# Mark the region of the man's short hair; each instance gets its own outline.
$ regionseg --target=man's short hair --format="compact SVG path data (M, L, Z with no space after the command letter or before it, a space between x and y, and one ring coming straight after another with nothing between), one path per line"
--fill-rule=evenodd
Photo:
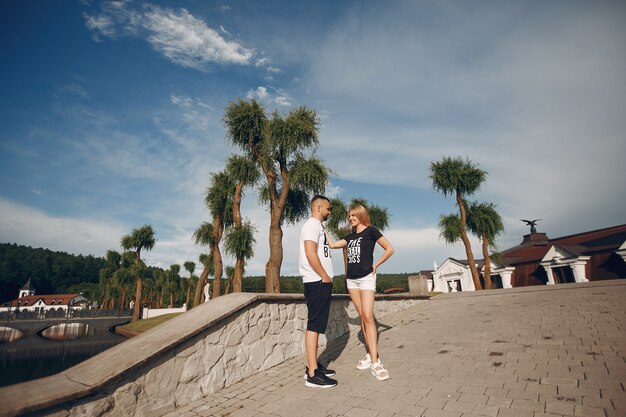
M330 201L327 197L317 194L319 195L315 195L311 200L311 205L312 207L314 203L319 200L324 200L330 203Z

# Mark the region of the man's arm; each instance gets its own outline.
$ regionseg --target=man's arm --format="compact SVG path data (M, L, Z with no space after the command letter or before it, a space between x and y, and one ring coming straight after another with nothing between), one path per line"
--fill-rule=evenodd
M322 282L332 282L330 278L325 270L322 265L317 252L317 242L309 240L305 240L304 243L305 253L308 261L312 268L316 273L316 274L322 278Z

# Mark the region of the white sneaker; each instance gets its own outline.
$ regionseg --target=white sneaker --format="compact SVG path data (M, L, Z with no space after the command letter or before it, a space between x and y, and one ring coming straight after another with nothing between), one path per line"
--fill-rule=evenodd
M364 357L363 359L359 360L356 367L361 370L367 369L370 367L371 363L371 357L369 353L367 353Z

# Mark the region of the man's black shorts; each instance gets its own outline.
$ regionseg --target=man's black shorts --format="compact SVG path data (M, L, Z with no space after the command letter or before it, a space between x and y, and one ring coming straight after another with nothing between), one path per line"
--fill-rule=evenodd
M307 330L319 333L324 334L327 326L328 321L332 290L332 282L326 283L317 280L316 282L304 283L304 293L308 311L308 315Z

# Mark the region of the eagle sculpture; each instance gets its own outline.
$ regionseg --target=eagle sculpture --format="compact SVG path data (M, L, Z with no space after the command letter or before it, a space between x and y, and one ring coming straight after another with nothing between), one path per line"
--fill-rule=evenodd
M531 234L534 233L536 233L536 229L535 226L537 222L543 220L541 219L528 220L522 219L520 220L526 223L526 224L530 226L530 230Z

